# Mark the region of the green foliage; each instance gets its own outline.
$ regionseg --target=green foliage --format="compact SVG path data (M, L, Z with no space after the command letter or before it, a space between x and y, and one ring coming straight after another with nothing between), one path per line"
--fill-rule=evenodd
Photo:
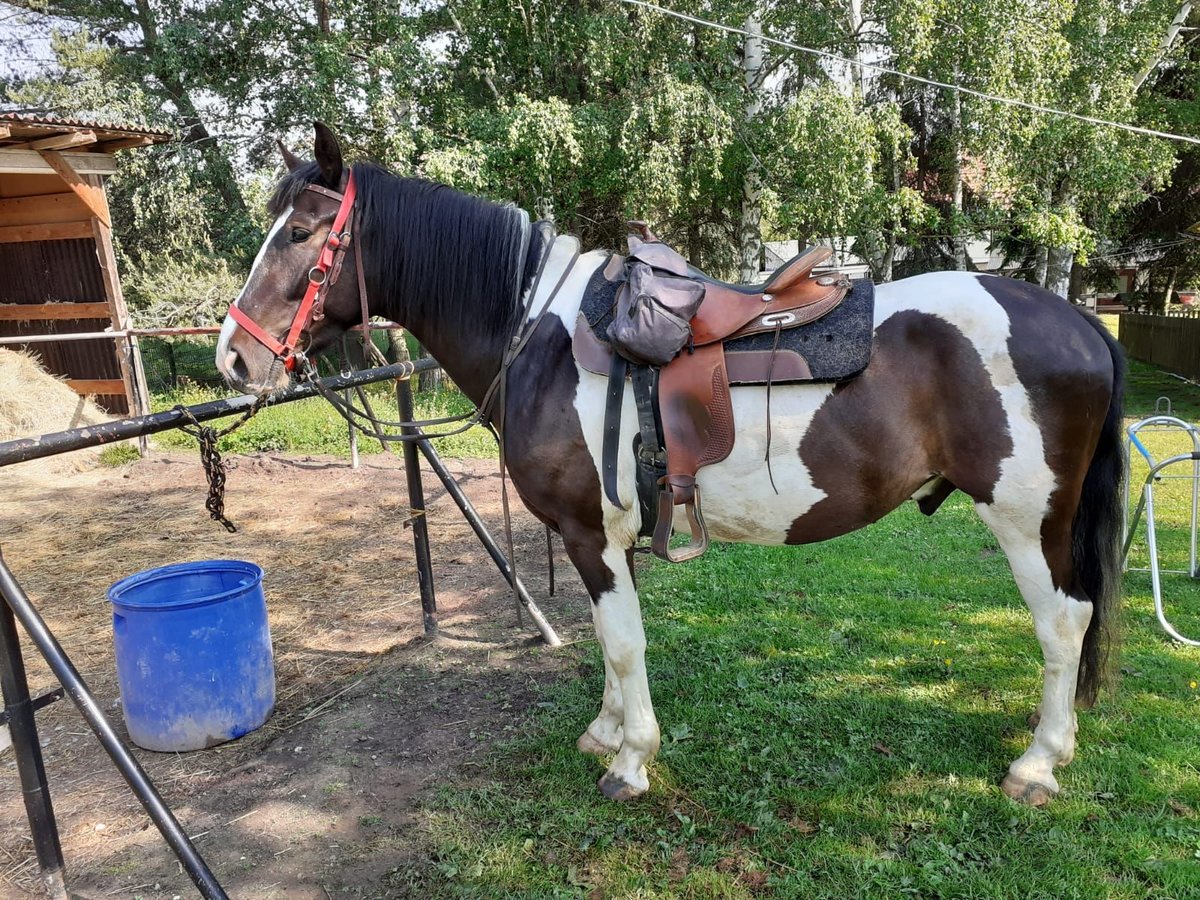
M628 214L668 225L685 220L719 191L726 154L733 139L732 116L716 105L710 93L702 87L683 83L665 75L653 88L634 98L620 133L619 143L623 171L627 172L631 183L642 186L637 195L626 198Z
M515 4L502 0L389 4L312 0L101 3L84 0L5 0L34 32L48 38L56 64L44 74L8 73L0 100L25 108L143 122L176 130L180 144L129 153L110 187L127 295L140 324L172 324L213 318L248 269L263 229L262 201L278 173L275 137L303 152L315 117L335 125L351 158L367 157L546 215L590 245L620 246L625 218L643 218L705 268L732 275L743 238L743 187L751 176L760 184L762 228L768 237L799 240L849 239L879 277L889 277L900 247L921 267L947 265L951 241L987 234L1018 257L1063 248L1079 258L1140 242L1139 228L1172 235L1200 217L1200 204L1186 190L1200 164L1163 142L877 75L767 45L761 81L747 87L742 38L608 0ZM935 79L1111 119L1188 130L1200 123L1195 84L1197 42L1177 40L1140 88L1140 72L1155 60L1177 2L1097 0L866 0L856 21L852 5L682 1L672 8L738 24L755 18L768 33ZM1200 250L1170 248L1162 263L1190 278L1200 271ZM1175 198L1169 223L1138 209L1155 192Z

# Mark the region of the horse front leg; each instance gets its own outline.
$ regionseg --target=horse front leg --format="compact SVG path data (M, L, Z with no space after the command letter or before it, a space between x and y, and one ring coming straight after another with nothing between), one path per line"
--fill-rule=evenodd
M605 690L600 713L580 738L577 746L585 752L603 753L616 751L616 757L599 782L600 789L609 799L626 800L644 793L650 787L646 767L659 749L660 734L650 695L645 664L646 641L632 568L632 553L606 538L603 551L597 553L595 536L582 540L573 540L564 530L564 542L589 591L592 601L593 622L605 660Z
M596 755L604 755L617 752L620 748L623 738L624 711L620 683L604 643L603 633L596 615L598 606L594 601L592 605L593 621L602 652L605 672L604 692L600 712L577 741L577 747L581 752Z

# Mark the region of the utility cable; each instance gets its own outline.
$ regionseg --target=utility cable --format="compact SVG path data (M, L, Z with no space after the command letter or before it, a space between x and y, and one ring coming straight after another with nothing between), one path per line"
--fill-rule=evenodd
M876 64L853 59L828 51L808 47L766 35L753 34L743 29L679 12L642 0L620 0L627 4L645 8L668 16L730 33L760 39L765 42L793 50L908 80L954 91L1002 104L1060 116L1091 124L1115 128L1137 134L1196 145L1200 145L1200 138L1161 131L1094 117L994 94L901 71Z

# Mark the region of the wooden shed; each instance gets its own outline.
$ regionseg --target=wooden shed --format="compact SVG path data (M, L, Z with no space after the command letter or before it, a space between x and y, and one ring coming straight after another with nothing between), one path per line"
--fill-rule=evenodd
M0 339L0 346L24 348L38 356L47 371L64 378L79 395L93 395L100 406L115 414L147 412L147 395L136 337L73 339L71 335L108 331L126 332L131 327L116 268L105 180L117 171L116 151L170 140L168 133L91 122L40 118L14 113L0 113ZM14 337L30 337L30 342L13 342ZM57 339L38 336L63 335Z

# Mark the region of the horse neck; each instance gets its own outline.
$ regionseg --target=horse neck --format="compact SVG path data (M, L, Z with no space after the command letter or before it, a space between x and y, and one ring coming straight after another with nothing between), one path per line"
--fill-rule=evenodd
M407 315L401 311L386 311L382 314L403 324L441 366L457 387L476 405L480 404L500 368L507 341L507 336L494 334L480 324L487 319L481 313L477 298L447 297L437 321L426 321L429 317Z
M371 311L400 323L414 335L472 401L480 403L499 370L507 343L518 318L518 296L532 254L540 251L540 241L534 240L523 213L425 182L373 175L376 205L384 211L374 215L377 232L364 232L363 253L374 258L366 262Z

